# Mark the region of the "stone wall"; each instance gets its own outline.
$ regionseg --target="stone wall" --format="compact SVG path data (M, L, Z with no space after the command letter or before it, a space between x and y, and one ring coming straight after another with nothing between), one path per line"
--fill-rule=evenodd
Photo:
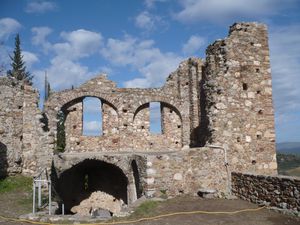
M256 203L278 208L280 209L287 210L296 214L300 213L300 179L295 177L277 176L269 176L248 174L236 173L232 173L232 190L234 194L243 199Z
M53 146L53 142L49 136L47 122L38 107L38 91L27 85L12 78L2 77L0 79L0 162L0 176L3 176L16 173L33 174L41 168L43 168L51 163L51 157Z
M265 25L254 23L237 23L230 27L229 36L223 40L219 40L209 46L206 51L207 55L204 76L204 93L206 97L206 101L205 110L209 124L210 141L215 144L228 147L228 161L232 171L247 172L251 172L261 174L277 174L277 169L275 145L274 116L272 101L272 91L267 29Z
M0 143L0 175L4 176L8 174L20 173L22 170L22 150L23 128L23 104L24 94L23 92L24 86L20 84L16 81L11 79L5 78L0 78L0 136L1 134Z
M183 146L188 147L194 144L196 137L194 132L192 139L190 133L199 122L199 90L197 83L201 76L201 71L198 67L202 66L201 60L195 59L190 59L183 62L175 72L170 75L166 83L162 88L148 89L135 89L117 88L113 82L108 80L106 76L102 75L97 77L75 89L54 93L45 104L45 112L49 117L50 130L56 133L57 111L63 111L66 117L65 123L66 131L66 152L88 152L111 151L139 151L180 150ZM94 97L100 99L102 103L102 128L103 134L96 137L90 137L83 135L82 128L82 115L83 111L82 104L85 97ZM150 118L149 103L158 101L161 106L161 114L162 134L158 135L150 132ZM189 111L193 111L192 115ZM110 85L110 88L105 85Z
M221 192L228 192L228 185L230 181L230 171L266 174L277 174L271 80L267 31L265 25L254 23L239 23L231 26L229 36L223 40L219 40L208 47L206 60L190 58L180 63L178 69L169 75L164 86L160 88L119 88L104 75L98 76L76 88L53 93L45 103L43 113L37 105L38 93L31 87L7 78L0 78L0 148L1 174L22 172L31 176L43 168L57 172L57 180L65 172L72 171L78 164L86 166L86 170L80 172L82 176L98 166L90 167L84 160L95 160L106 168L121 170L128 182L128 198L132 203L139 195L134 190L143 190L143 194L150 196L159 196L163 194L174 196L183 193L195 193L199 189L215 189ZM83 136L83 102L85 97L95 97L101 101L102 119L102 136ZM150 132L150 111L149 106L151 102L160 102L162 134L154 134ZM58 115L62 111L65 116L65 132L66 146L63 153L56 153ZM85 180L76 178L79 183L83 184ZM71 173L68 179L77 176ZM138 179L140 184L135 184Z

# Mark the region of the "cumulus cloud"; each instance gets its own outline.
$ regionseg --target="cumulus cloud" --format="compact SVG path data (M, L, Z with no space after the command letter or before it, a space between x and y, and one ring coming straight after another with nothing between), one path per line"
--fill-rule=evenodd
M52 45L51 44L47 39L47 36L52 33L52 29L48 27L33 27L31 30L33 34L32 40L32 44L38 46L42 46L44 53L47 53L50 49Z
M39 60L37 56L35 56L37 55L33 53L28 51L22 51L24 62L26 63L26 67L30 69L34 63L38 62Z
M45 70L33 71L36 75L36 82L41 88L43 84L44 74L46 69L48 77L52 87L56 90L60 90L65 88L69 88L73 85L76 86L82 83L97 73L90 71L87 67L80 64L79 60L85 57L89 57L99 51L102 41L102 35L99 33L82 29L77 30L69 32L62 32L60 36L64 42L51 43L46 40L46 36L50 33L50 30L46 28L33 29L34 34L35 32L34 40L37 45L46 46L48 50L54 53L54 57L50 61L49 67L44 69Z
M154 47L154 40L139 40L128 35L121 39L108 39L106 46L101 51L102 55L114 65L117 66L128 66L136 70L142 74L142 77L137 78L128 81L124 83L125 87L156 87L162 85L169 73L175 70L180 62L183 58L171 52L161 52L159 48Z
M32 1L29 1L26 6L25 11L25 12L30 13L37 13L41 14L49 11L53 11L57 9L57 5L53 2L49 1L36 0Z
M152 14L147 11L142 11L135 19L135 24L138 28L143 29L148 31L155 30L155 29L162 21L161 17Z
M300 58L300 23L295 25L285 26L275 26L270 29L270 38L269 40L270 44L271 62L273 82L273 95L275 106L275 115L277 127L277 131L281 131L284 130L287 124L293 124L295 120L293 119L297 113L299 118L300 106L300 91L299 87L300 81L300 70L299 66ZM283 134L279 136L285 136Z
M182 50L185 55L190 55L195 53L196 52L206 43L205 38L202 37L197 35L192 35L187 42L187 43L184 44Z
M21 28L21 24L16 20L12 18L3 18L1 19L0 20L0 40L2 41L7 39L10 35L15 33Z
M182 22L195 22L203 20L208 20L217 22L230 20L235 19L238 17L247 18L254 18L258 16L262 16L273 15L277 13L284 8L292 6L297 0L286 0L283 5L281 0L250 0L252 1L244 0L221 0L223 1L215 0L180 0L179 2L182 7L181 10L174 14L174 18Z
M61 36L65 41L66 42L58 43L54 44L53 47L54 51L56 52L59 57L71 59L76 59L88 56L98 51L102 41L102 37L100 33L98 33L82 29L81 29L70 32L63 32L62 31Z

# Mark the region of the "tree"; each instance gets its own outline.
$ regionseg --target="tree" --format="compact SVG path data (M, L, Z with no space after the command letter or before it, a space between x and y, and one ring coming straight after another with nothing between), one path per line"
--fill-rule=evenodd
M44 102L45 102L47 101L51 93L51 87L49 82L48 81L46 71L45 73L45 78L44 89L45 87Z
M65 119L65 115L63 111L59 111L57 117L58 120L57 125L57 144L56 148L57 152L64 152L65 147L66 143L65 136L65 125L64 127Z
M7 75L10 77L13 77L17 79L18 80L23 81L28 84L32 85L32 82L33 76L27 71L26 70L25 62L23 61L23 57L20 45L20 39L19 34L17 34L15 40L15 48L13 54L14 55L9 57L12 61L11 66L12 66L12 70L7 71Z

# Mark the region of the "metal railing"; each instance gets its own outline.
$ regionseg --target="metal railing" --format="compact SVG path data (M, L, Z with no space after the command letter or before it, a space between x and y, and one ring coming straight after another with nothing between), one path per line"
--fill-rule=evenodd
M48 201L49 215L51 215L51 207L52 203L51 198L52 200L51 191L51 180L48 175L48 173L46 169L43 169L33 180L33 214L37 213L36 212L36 197L37 199L37 204L38 208L41 208L42 206L42 188L46 188L48 191ZM37 190L37 194L36 192Z

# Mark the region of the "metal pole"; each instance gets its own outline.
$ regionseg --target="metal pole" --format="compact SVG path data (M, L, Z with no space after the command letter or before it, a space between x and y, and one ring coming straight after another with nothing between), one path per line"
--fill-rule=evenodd
M62 203L62 215L66 214L65 213L64 203L63 205Z
M49 179L48 183L49 195L49 215L51 215L51 208L52 204L51 199L51 182Z
M35 181L33 181L33 214L35 214L35 188L36 190L35 185Z

